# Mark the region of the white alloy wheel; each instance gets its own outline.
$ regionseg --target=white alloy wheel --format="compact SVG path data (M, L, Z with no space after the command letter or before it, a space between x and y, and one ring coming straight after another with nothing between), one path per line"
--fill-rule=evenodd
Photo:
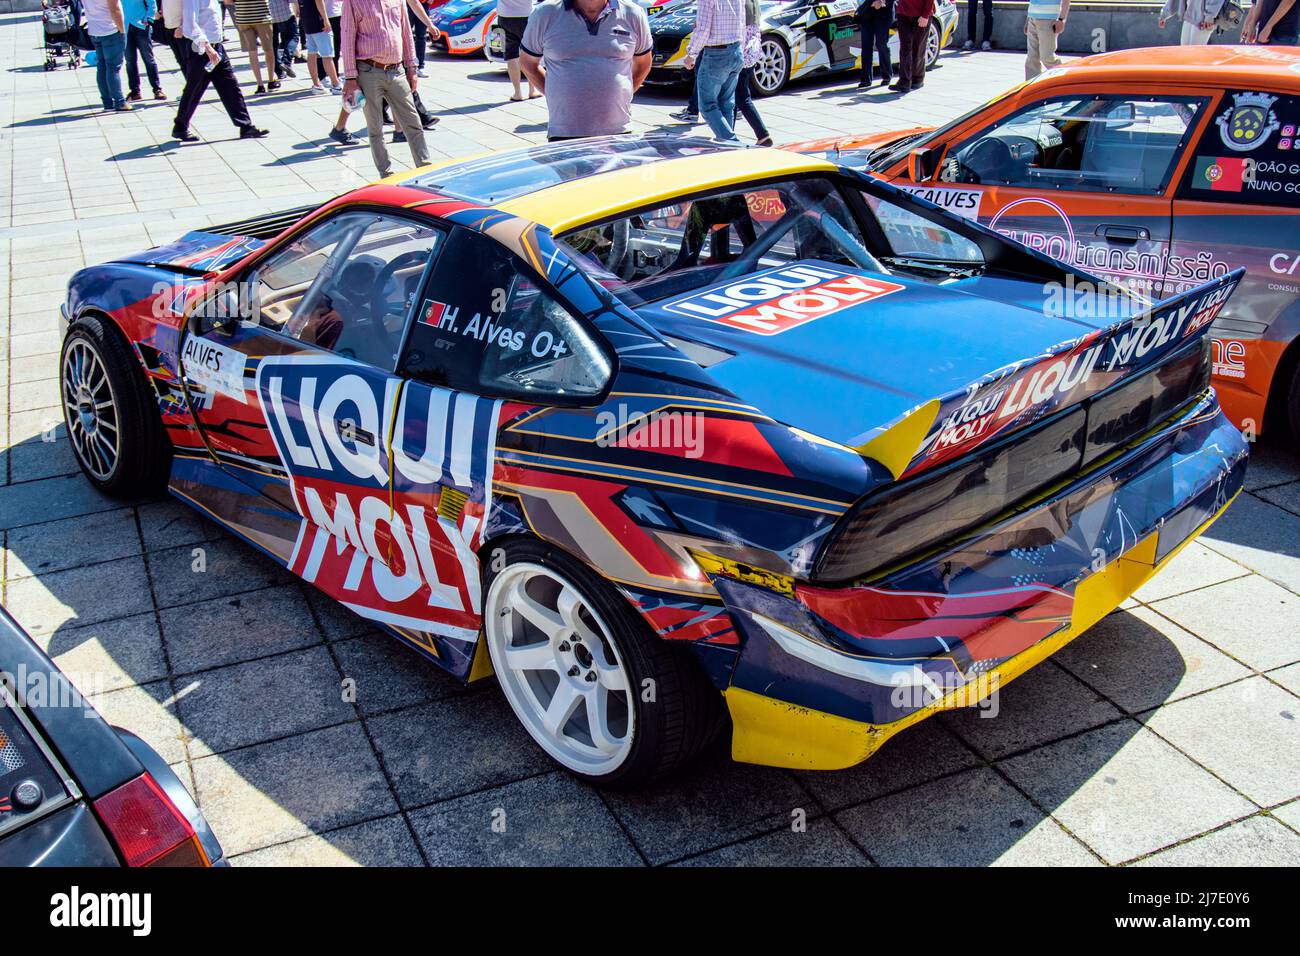
M635 731L635 713L628 673L608 626L581 591L568 579L544 564L522 561L508 566L491 581L484 605L484 624L487 644L496 675L510 705L531 736L547 753L570 771L589 776L602 776L617 770L629 756Z
M753 81L760 95L771 95L780 91L789 79L789 55L783 42L775 35L766 35L761 38L760 55L752 70Z

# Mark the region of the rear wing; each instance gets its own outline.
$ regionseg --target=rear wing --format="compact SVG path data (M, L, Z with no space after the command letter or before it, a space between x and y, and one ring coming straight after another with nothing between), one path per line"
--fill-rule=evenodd
M898 477L909 475L953 459L999 436L1035 423L1068 406L1078 404L1119 385L1126 378L1163 364L1171 355L1201 348L1211 325L1240 282L1245 270L1239 269L1198 288L1170 297L1126 320L1088 334L992 372L958 392L940 398L935 408L934 420Z
M1213 321L1240 282L1245 270L1241 270L1159 303L1136 316L995 371L957 392L919 405L857 450L884 465L895 478L870 492L849 509L823 541L814 560L813 579L825 582L859 581L923 551L943 545L1017 507L1049 488L1074 479L1108 456L1131 445L1189 407L1209 389L1211 365L1208 334Z

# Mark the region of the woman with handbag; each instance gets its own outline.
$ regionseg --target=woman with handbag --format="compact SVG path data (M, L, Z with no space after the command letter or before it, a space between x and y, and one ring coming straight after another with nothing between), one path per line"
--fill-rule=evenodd
M1169 19L1177 18L1182 21L1180 45L1206 45L1217 28L1217 21L1225 0L1166 0L1158 20L1159 27L1163 29Z

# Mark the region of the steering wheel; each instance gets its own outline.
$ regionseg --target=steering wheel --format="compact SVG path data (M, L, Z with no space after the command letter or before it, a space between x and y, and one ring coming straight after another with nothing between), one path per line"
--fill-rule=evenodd
M407 306L407 299L404 293L398 301L388 297L388 285L399 271L415 265L422 265L428 258L428 250L413 250L399 255L380 270L373 283L370 294L371 306L371 315L376 319L381 319L389 313L405 314Z
M988 179L995 182L1004 182L1009 180L1014 160L1010 148L1002 139L986 138L975 143L961 160L962 167L967 176L963 181L979 184Z

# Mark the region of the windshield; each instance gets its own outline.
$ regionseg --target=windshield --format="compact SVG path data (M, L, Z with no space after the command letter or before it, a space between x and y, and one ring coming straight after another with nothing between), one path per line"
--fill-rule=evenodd
M912 149L923 148L933 143L942 142L949 131L960 127L995 103L999 102L1019 91L1026 84L1022 84L978 106L944 125L927 132L907 136L871 151L866 158L865 165L874 170L879 170L902 160Z
M775 266L809 259L881 272L886 270L867 248L858 225L838 187L827 179L810 178L758 185L718 194L684 198L659 208L647 210L566 234L560 239L568 252L591 276L630 305L659 300Z

